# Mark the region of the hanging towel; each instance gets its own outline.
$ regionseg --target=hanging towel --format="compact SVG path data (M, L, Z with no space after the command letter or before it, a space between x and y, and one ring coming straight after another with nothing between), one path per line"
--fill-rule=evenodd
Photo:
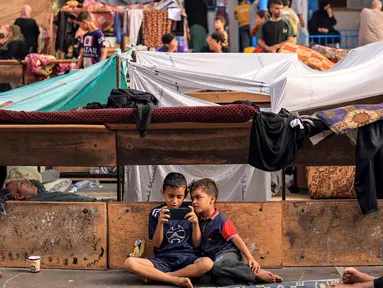
M130 43L134 45L137 45L137 42L140 29L142 24L143 18L143 10L141 9L132 9L134 10L129 10L129 31Z

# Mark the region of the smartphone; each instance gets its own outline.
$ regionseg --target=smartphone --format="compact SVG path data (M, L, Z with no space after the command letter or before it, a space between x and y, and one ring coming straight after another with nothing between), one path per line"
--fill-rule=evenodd
M170 220L183 220L187 214L191 212L191 209L189 208L170 208L169 211Z

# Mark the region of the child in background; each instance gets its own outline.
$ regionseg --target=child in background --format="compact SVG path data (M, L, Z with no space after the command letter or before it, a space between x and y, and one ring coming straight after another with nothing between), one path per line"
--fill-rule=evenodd
M239 26L240 50L240 52L243 52L245 48L249 46L250 44L250 15L251 5L246 2L246 0L238 0L239 5L235 8L235 18L238 22Z
M76 19L79 25L82 30L87 31L83 37L81 46L80 55L78 61L77 67L79 70L82 66L84 67L88 67L99 62L104 61L107 57L107 51L106 44L103 32L93 23L91 15L87 11L83 11L78 14L77 19Z
M153 241L154 258L147 258L147 259L131 257L126 259L124 265L129 272L137 274L147 280L164 282L178 286L192 288L193 286L189 278L196 278L201 276L211 270L213 263L209 258L199 258L199 250L201 239L201 233L198 218L190 205L191 212L186 215L184 220L171 220L169 214L169 208L188 208L183 202L187 194L187 183L185 177L179 173L170 173L164 179L162 191L166 204L163 204L153 209L149 215L149 239Z
M281 277L265 270L261 269L259 264L253 257L251 253L242 239L239 235L231 221L214 207L218 196L218 189L215 182L210 179L202 179L195 182L190 185L190 190L194 211L200 216L200 228L202 232L201 248L203 256L209 257L214 261L214 265L211 271L214 280L219 286L240 285L251 285L258 282L276 283L284 281ZM243 262L241 252L246 259L246 263Z
M255 37L259 28L260 28L262 24L266 19L266 17L267 11L257 11L256 16L256 25L251 32L251 36L253 36ZM253 53L262 53L265 51L258 45L257 45L254 50Z
M221 33L225 38L225 42L223 42L223 45L228 46L229 46L229 37L227 31L225 31L225 21L224 17L220 16L217 16L215 19L215 28L216 32Z

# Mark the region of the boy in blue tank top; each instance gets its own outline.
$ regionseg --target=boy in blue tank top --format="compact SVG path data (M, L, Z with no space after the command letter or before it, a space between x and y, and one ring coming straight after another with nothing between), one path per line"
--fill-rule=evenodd
M193 287L189 278L196 278L201 276L211 270L213 264L212 260L206 257L199 259L199 249L201 241L201 232L199 226L199 220L194 211L193 207L189 206L191 212L187 214L183 220L170 219L169 209L176 208L189 208L183 203L187 193L187 183L185 177L179 173L169 173L164 180L162 192L166 203L156 207L150 212L149 219L149 239L153 241L154 258L146 258L148 259L131 257L126 260L124 265L129 272L137 274L147 280L164 282L182 287Z

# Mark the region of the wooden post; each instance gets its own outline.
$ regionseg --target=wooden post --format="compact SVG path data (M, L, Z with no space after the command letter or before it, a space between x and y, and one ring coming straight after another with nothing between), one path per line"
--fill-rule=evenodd
M115 50L116 62L116 78L117 88L120 88L121 86L120 80L121 66L121 61L120 57L121 49L117 49Z

